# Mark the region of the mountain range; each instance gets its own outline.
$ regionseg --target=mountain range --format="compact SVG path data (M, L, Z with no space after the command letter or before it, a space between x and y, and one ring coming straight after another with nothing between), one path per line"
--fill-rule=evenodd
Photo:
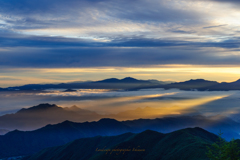
M75 140L64 145L55 147L47 148L30 156L24 158L24 160L67 160L65 159L74 160L124 160L140 160L138 159L147 160L176 160L180 159L189 160L193 160L207 159L206 153L209 146L213 143L217 141L218 137L215 135L200 128L196 127L197 128L188 128L180 130L165 134L149 130L144 131L138 134L128 133L116 136L109 136L105 137L99 136L91 138L84 138Z
M145 89L150 88L159 88L170 89L174 88L182 90L190 90L207 91L223 91L236 90L240 90L240 79L236 81L227 83L228 82L222 82L220 83L216 81L210 81L202 79L192 79L187 81L181 82L176 82L168 84L151 86L145 86L141 87L131 88L133 90Z
M32 130L37 129L43 127L48 124L56 124L62 122L66 120L77 122L92 121L101 119L103 117L95 112L87 110L82 109L75 106L63 108L58 106L54 104L39 104L39 105L31 107L26 109L24 108L15 113L11 114L7 114L2 116L0 116L0 128L10 130L14 130L16 129L28 131L26 130Z
M48 124L56 124L67 120L75 122L96 121L100 120L102 118L111 118L119 120L131 120L141 118L156 118L157 116L153 117L152 113L156 113L160 112L157 109L149 107L142 108L138 108L133 110L128 110L115 114L102 115L90 110L82 109L76 106L68 107L61 107L54 104L50 104L46 103L47 104L41 104L28 108L23 108L16 112L17 113L7 114L0 117L0 128L10 130L14 130L16 129L26 131L34 130L43 127Z
M79 138L93 137L99 135L104 136L108 136L117 135L125 133L132 131L130 127L120 122L113 119L102 119L97 122L92 122L76 123L68 121L63 122L55 125L48 125L42 128L32 131L23 131L15 130L7 133L7 134L0 136L0 158L18 156L28 155L36 152L47 147L62 145L69 142Z
M207 117L199 115L191 116L177 115L179 116L163 117L160 118L156 117L152 117L152 113L159 112L154 108L148 107L142 108L138 108L134 110L129 110L116 114L102 115L95 112L79 108L76 106L62 108L54 104L45 104L41 104L28 108L24 108L13 114L7 114L0 117L0 129L5 130L2 134L7 133L7 130L16 130L29 131L38 129L43 127L49 124L57 124L66 121L66 120L74 122L83 122L88 121L92 124L92 121L98 121L103 118L108 118L115 119L119 121L132 129L128 131L141 132L148 129L165 133L171 132L175 130L182 129L188 127L200 127L214 133L218 133L220 129L224 133L223 137L227 139L236 138L240 138L239 134L240 132L240 123L235 121L230 118L222 116L217 116Z
M228 118L224 117L213 117L209 118L202 116L180 116L178 117L169 117L153 119L143 119L123 121L118 121L114 119L105 118L98 121L79 123L67 121L52 125L46 125L45 127L32 131L23 131L15 130L7 133L7 134L0 136L0 158L8 157L29 155L37 152L47 147L51 147L65 144L79 138L84 138L98 136L110 136L117 135L129 132L135 133L139 133L148 130L159 131L157 132L167 133L188 127L201 127L213 133L218 134L220 131L223 132L223 137L230 141L233 138L239 138L240 124ZM34 107L30 110L40 110L36 107ZM21 110L21 112L29 112L31 111L25 110Z
M32 90L41 91L49 89L65 89L70 92L75 91L74 89L115 89L136 90L150 88L161 88L168 89L175 88L183 90L196 90L203 91L207 90L212 91L221 91L236 90L240 90L240 79L236 81L232 82L222 82L220 83L216 81L210 81L202 79L192 79L187 81L181 82L166 81L150 80L139 80L131 77L127 77L122 79L112 78L106 79L98 81L86 81L74 82L55 84L29 84L21 86L12 87L4 88L0 88L0 91L21 91Z
M57 89L127 89L131 88L151 86L160 85L171 83L172 82L167 81L147 80L138 80L134 78L130 77L125 77L127 78L119 79L113 78L97 81L74 82L55 84L29 84L21 86L12 87L4 88L0 88L0 91L15 91L24 90L22 91L29 90L38 90Z
M203 79L199 79L193 80L191 78L191 80L183 82L168 84L163 88L176 88L184 90L189 90L196 89L202 91L207 90L211 91L220 90L224 91L233 90L240 90L240 79L236 81L228 83L226 82L219 83L215 81L208 81Z

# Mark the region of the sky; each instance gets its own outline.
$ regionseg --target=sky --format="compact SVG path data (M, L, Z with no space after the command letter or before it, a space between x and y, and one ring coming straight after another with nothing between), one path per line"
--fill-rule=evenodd
M240 78L240 26L240 1L236 0L116 0L11 0L0 0L0 87L5 87L33 83L57 83L73 81L98 80L112 77L121 78L129 76L140 79L150 79L180 81L201 78L219 81L234 81Z

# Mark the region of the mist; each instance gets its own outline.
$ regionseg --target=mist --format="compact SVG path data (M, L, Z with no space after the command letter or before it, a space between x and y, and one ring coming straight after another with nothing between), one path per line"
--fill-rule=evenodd
M24 91L0 92L0 102L1 100L0 109L0 115L8 113L13 113L23 108L28 108L41 103L46 103L55 104L62 107L70 107L74 105L78 106L80 108L93 111L103 115L116 114L127 111L132 110L132 114L137 109L143 109L144 112L137 117L133 118L143 118L145 112L148 116L153 118L172 115L199 114L209 116L221 114L226 116L239 113L240 91L184 91L176 89L171 89L167 90L161 89L144 89L135 91L113 90L91 89L81 89L74 92L63 92L62 90L42 91L40 92L36 91L26 92ZM145 107L153 109L153 112L147 112Z

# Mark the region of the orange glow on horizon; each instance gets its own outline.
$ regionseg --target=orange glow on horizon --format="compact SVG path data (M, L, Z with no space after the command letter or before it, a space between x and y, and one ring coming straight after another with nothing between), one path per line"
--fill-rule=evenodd
M200 78L213 81L224 82L232 82L238 80L240 77L240 66L211 66L189 65L181 65L173 64L171 65L145 66L135 67L107 67L85 68L41 68L37 69L27 68L19 68L9 69L8 68L9 72L5 72L1 74L0 79L0 87L16 86L21 85L27 84L50 83L63 83L77 81L83 81L90 80L94 81L99 80L110 78L117 78L121 79L125 77L131 77L139 79L154 79L162 81L166 80L179 82L180 81L185 81L191 79L198 79Z

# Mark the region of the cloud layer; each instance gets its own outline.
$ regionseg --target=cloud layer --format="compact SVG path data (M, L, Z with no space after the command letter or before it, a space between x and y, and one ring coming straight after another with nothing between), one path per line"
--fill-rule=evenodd
M39 68L57 67L61 68L68 67L92 67L115 66L129 66L169 64L177 64L226 65L239 64L239 35L238 22L236 18L240 15L240 11L232 5L224 5L221 0L204 1L176 0L171 1L163 0L135 0L130 2L125 0L118 0L114 1L104 0L84 0L80 1L76 0L65 1L61 0L54 0L50 1L44 0L39 1L35 0L0 0L0 65L3 67L13 67L22 68L26 67ZM224 7L228 15L221 12ZM238 3L238 1L231 1L231 3Z
M160 113L164 113L164 115L171 115L172 113L185 114L192 114L215 115L219 114L224 115L228 115L240 113L239 106L239 101L240 91L183 91L176 89L165 90L163 89L147 89L136 91L122 91L94 90L88 89L90 90L79 90L76 92L62 92L58 91L41 93L35 92L0 92L0 98L1 102L0 107L0 114L10 113L25 107L29 107L34 106L40 103L53 103L65 107L69 107L73 105L76 105L83 109L92 110L102 114L117 114L117 113L129 110L133 110L140 107L141 108L149 107L158 109Z

